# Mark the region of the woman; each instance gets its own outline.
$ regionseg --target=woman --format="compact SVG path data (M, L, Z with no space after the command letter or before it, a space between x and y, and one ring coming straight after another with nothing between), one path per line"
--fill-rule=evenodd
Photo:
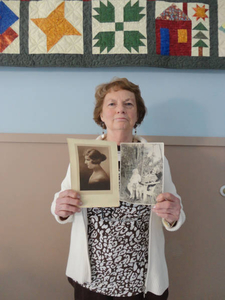
M89 178L87 190L110 190L110 184L109 177L100 165L101 163L102 162L106 160L106 156L98 151L97 149L89 149L84 152L85 162L85 163L89 169L93 170L93 172Z
M163 226L170 232L179 229L185 220L185 215L183 211L180 199L173 184L167 159L164 158L164 193L157 196L157 203L153 208L149 206L120 202L120 207L112 208L99 208L81 209L82 200L78 191L71 190L70 173L70 167L62 184L61 192L56 194L52 205L52 212L56 219L60 223L72 222L72 227L70 251L66 272L70 282L75 288L75 300L94 299L144 299L168 299L168 275L164 252L164 241ZM132 134L133 129L142 122L146 112L145 106L138 86L130 82L125 78L118 78L108 83L98 86L95 93L96 101L94 112L94 121L107 130L107 134L97 138L99 139L117 142L118 148L121 142L131 143L136 142L147 143L144 139Z

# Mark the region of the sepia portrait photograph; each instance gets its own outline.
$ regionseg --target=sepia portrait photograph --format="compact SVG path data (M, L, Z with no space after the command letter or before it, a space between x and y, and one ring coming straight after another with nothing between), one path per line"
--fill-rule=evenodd
M156 202L156 196L162 193L163 187L163 176L164 154L164 143L145 143L147 144L135 143L130 144L122 143L121 146L121 179L120 194L121 200L127 202L135 204L146 205L154 205Z
M97 147L81 146L77 146L79 159L80 181L80 191L95 190L110 190L110 170L109 151L108 147Z
M71 185L73 189L79 191L81 195L83 204L82 207L113 207L119 206L119 194L117 152L117 147L115 143L106 141L75 139L67 139L69 149L71 172Z

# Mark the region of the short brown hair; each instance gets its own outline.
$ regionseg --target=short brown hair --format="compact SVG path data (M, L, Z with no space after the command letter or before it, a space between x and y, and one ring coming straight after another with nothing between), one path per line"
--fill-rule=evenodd
M141 93L138 85L136 85L128 80L127 78L114 78L113 80L108 83L101 84L96 87L95 98L96 99L94 111L93 116L94 114L94 121L99 125L105 129L106 129L105 123L104 125L102 125L102 121L100 115L102 111L102 108L105 96L112 90L127 90L133 93L134 93L137 107L138 118L136 124L137 125L141 124L144 118L147 111L143 98L141 97Z
M92 163L95 164L99 164L103 161L105 161L107 157L102 153L100 152L96 149L87 149L83 154L83 156L88 157L90 158Z

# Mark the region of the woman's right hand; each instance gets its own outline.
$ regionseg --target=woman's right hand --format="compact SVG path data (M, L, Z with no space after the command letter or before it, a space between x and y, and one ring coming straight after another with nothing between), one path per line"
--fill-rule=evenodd
M79 206L83 204L82 203L80 199L80 194L77 192L73 190L66 190L61 192L56 200L55 214L59 216L61 219L65 219L77 212L80 212L81 210Z

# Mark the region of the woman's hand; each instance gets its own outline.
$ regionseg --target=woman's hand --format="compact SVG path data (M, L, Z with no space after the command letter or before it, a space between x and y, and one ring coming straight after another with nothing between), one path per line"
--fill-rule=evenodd
M80 194L77 192L73 190L66 190L62 192L61 192L56 200L56 204L55 213L57 215L62 219L65 219L77 212L79 212L82 210L78 207L83 204L82 203L80 200Z
M174 222L178 221L180 214L181 209L180 200L172 194L168 193L163 193L159 195L158 195L156 199L157 203L153 208L152 210L159 216L162 218L164 218L167 222L171 224Z

